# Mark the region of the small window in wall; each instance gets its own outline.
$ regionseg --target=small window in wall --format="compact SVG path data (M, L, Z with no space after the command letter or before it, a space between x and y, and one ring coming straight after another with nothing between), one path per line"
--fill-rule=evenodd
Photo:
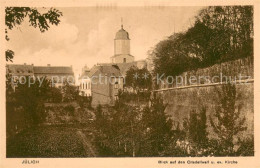
M123 58L123 62L126 63L126 58Z
M114 88L117 89L118 89L119 85L118 86L118 82L115 82Z
M118 100L118 95L115 95L114 98L116 100Z
M90 89L91 82L90 84L90 82L86 82L88 83L88 88L86 89Z

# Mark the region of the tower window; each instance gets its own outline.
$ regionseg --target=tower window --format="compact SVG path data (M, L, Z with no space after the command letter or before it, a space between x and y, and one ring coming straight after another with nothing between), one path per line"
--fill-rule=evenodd
M126 63L126 58L123 58L123 62Z

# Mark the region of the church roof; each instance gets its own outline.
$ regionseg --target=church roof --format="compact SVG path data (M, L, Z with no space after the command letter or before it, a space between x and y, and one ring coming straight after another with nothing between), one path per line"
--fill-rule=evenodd
M120 71L122 74L123 75L125 76L127 71L132 67L136 67L137 66L137 62L131 62L129 63L117 63L116 65L119 67Z
M132 67L136 67L138 68L138 67L137 65L139 61L133 61L135 62L123 63L103 63L99 65L106 66L115 66L119 68L120 72L123 76L125 76L127 71Z
M120 30L116 33L115 40L130 40L129 35L127 31L123 29L123 25L122 25Z
M109 77L112 76L118 77L122 76L118 67L114 65L109 65L110 64L106 65L97 65L91 68L89 72L85 72L78 78L80 79L84 79L88 77L91 78L92 76L96 76L101 75L105 76L105 75Z

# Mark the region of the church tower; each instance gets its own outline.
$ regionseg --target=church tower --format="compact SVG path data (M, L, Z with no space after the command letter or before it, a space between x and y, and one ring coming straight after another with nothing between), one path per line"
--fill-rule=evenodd
M111 57L111 62L114 63L126 63L133 62L135 57L130 54L130 40L128 32L123 28L123 24L122 23L121 28L116 34L114 41L114 56Z

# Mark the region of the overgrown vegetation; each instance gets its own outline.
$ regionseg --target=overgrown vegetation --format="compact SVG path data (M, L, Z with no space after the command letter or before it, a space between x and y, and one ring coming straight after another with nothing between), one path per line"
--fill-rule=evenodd
M237 96L235 85L234 85L230 83L227 84L222 86L222 89L217 91L219 98L219 103L217 103L221 106L217 106L215 111L215 115L216 121L212 118L210 118L210 122L212 127L214 131L217 135L219 143L222 144L220 149L219 150L220 155L235 155L235 150L234 148L237 143L235 140L240 132L246 130L246 127L244 125L245 121L245 117L241 117L240 111L240 107L236 104Z
M132 67L126 72L125 83L125 87L131 88L134 92L137 92L151 90L152 88L152 77L150 73L147 69L147 68L138 69L137 67Z
M98 106L96 110L96 117L95 124L97 131L96 141L98 146L101 150L101 156L129 156L133 157L144 156L173 156L177 157L198 156L254 156L254 148L253 137L241 140L239 134L247 128L243 126L244 121L235 105L236 99L236 87L230 84L227 84L216 90L219 96L220 106L215 107L216 115L214 118L207 118L207 109L204 105L197 111L194 110L190 112L190 116L183 122L183 128L178 127L173 130L173 123L169 116L164 112L166 107L160 99L156 98L151 100L150 106L138 107L128 104L125 100L120 97L115 106L110 108ZM216 134L209 136L208 129L213 127Z
M163 156L165 151L167 147L170 143L173 132L171 129L172 126L169 118L164 112L165 106L161 104L159 100L154 100L151 107L146 106L144 109L139 109L133 106L127 105L119 99L114 107L107 112L103 112L101 106L98 107L96 111L96 124L98 132L98 136L96 138L98 145L102 150L104 156L133 156L131 157L140 156Z
M74 86L67 83L60 89L55 87L52 87L50 81L43 77L33 83L33 79L28 77L24 78L24 81L16 81L16 84L12 83L12 77L7 73L6 88L6 93L7 135L9 136L19 132L24 129L37 126L40 124L47 122L51 122L53 124L57 123L80 122L86 121L93 118L92 114L88 114L93 110L91 106L91 97L83 97L78 94L78 89ZM76 104L73 106L69 104L65 106L61 104L72 103ZM75 109L76 105L80 107L76 111ZM56 111L56 113L52 115L51 111ZM84 116L87 119L79 119ZM46 108L46 102L49 105ZM31 83L28 81L31 80ZM56 120L55 122L52 120Z
M10 137L7 142L7 150L6 157L11 158L35 158L40 157L45 158L56 157L87 157L87 155L82 144L80 137L77 135L75 130L80 128L79 126L74 128L70 126L47 126L43 127L37 127L26 130L18 134L14 137Z
M175 76L187 71L210 66L214 64L246 57L253 57L253 6L213 6L201 10L195 21L194 25L185 32L174 34L170 36L165 40L158 43L150 54L153 59L154 57L154 74L164 74L167 76Z
M196 151L202 150L206 150L208 143L207 121L206 112L206 107L203 106L198 114L195 110L191 111L189 119L185 120L184 123L184 129L186 133L187 138L189 142L192 142L193 146L193 148L196 148Z

